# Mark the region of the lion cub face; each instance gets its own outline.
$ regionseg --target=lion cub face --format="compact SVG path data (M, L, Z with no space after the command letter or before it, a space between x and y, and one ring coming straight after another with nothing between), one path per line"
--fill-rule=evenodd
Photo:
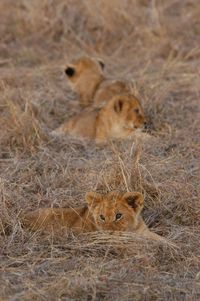
M144 200L142 195L138 192L129 192L122 194L117 192L113 192L103 195L94 192L90 192L86 194L86 201L87 201L90 213L92 214L96 224L97 228L101 230L124 231L128 231L136 229L138 224L139 220L140 213L143 207L143 202Z
M103 71L104 65L102 61L87 57L82 57L75 60L68 64L65 70L65 74L67 75L69 81L73 86L75 85L82 80L89 79L96 76L97 77L101 77L103 73ZM89 81L88 84L90 84Z
M136 129L141 127L143 125L144 121L144 112L139 100L132 95L122 95L118 96L115 96L112 100L109 105L109 108L114 112L118 124L124 131L131 132Z

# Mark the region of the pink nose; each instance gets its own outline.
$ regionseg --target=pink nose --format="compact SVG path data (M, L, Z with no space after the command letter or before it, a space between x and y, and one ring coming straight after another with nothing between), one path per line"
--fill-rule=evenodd
M105 230L111 230L115 227L112 226L114 225L110 223L106 223L106 225L105 223L103 227L104 229Z

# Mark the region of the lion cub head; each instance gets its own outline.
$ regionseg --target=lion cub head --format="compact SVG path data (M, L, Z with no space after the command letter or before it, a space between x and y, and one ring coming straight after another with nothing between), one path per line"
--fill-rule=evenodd
M112 98L112 99L106 107L105 110L108 114L108 118L110 114L112 117L113 123L116 123L116 131L119 130L129 133L130 133L134 130L141 127L143 125L144 121L144 111L138 99L133 95L120 95Z
M101 230L124 231L131 231L137 229L139 222L141 218L140 213L143 207L144 200L142 194L138 192L133 192L121 193L114 191L104 195L94 192L88 192L86 195L86 202L87 200L89 210L93 217L95 221L97 228Z
M92 77L94 74L98 75L102 75L104 67L104 63L100 60L99 60L85 56L86 57L81 57L75 60L68 64L65 70L65 74L66 74L70 82L74 84L78 81L79 81L81 77L89 76L91 73Z
M96 90L96 88L101 82L104 78L103 74L104 64L102 61L94 58L90 58L86 56L85 56L74 60L66 66L65 73L72 88L80 97L80 102L84 105L88 105L92 100L92 98Z

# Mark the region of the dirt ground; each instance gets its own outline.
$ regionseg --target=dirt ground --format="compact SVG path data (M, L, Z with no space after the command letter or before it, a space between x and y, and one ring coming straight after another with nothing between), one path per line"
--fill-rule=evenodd
M109 0L54 0L35 1L23 0L1 0L0 5L0 194L0 225L2 232L0 236L0 300L24 301L35 300L90 301L95 300L114 301L164 300L189 301L200 300L200 192L199 188L200 118L200 2L195 0ZM64 72L65 64L73 58L83 54L99 57L105 61L107 76L125 78L132 82L134 92L142 101L148 121L149 134L127 141L115 141L105 146L96 146L93 142L80 141L67 137L60 139L51 137L50 132L79 109L76 95L70 90ZM173 245L163 245L142 239L132 234L95 233L75 237L71 235L64 237L45 236L23 230L18 219L20 212L46 206L65 207L83 205L85 192L92 190L106 192L114 189L141 191L145 196L144 219L152 230L168 239Z

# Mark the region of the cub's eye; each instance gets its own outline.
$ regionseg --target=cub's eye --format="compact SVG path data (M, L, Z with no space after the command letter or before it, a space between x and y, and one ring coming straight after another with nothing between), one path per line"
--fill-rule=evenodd
M98 61L102 69L103 70L105 66L104 62L103 62L100 60Z
M139 114L140 110L139 112L139 109L136 109L134 110L136 114Z
M99 216L102 221L105 221L105 218L102 214Z
M122 215L121 213L117 213L116 216L116 220L117 220L121 219Z

